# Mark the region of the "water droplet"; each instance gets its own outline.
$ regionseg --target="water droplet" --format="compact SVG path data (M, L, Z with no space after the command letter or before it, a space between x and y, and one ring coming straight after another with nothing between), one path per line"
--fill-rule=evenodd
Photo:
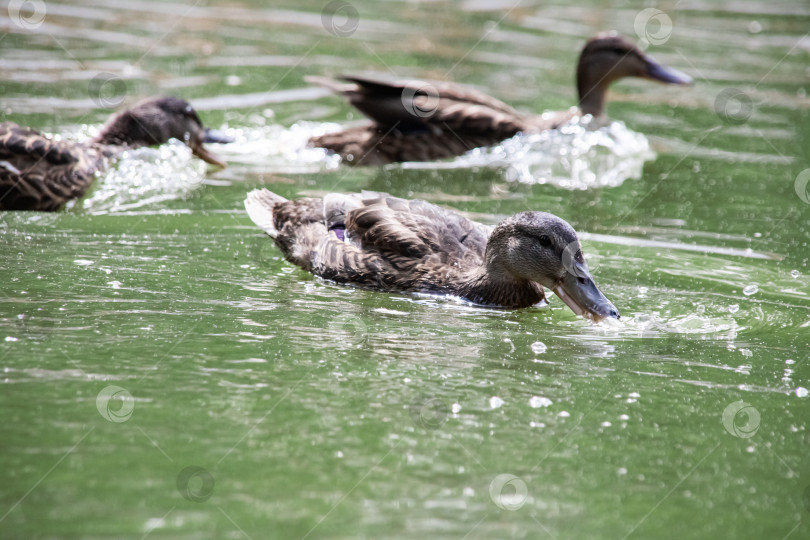
M619 419L625 421L629 420L629 415L625 414L623 414L619 416Z
M495 396L494 396L490 398L489 403L491 409L495 409L499 408L504 404L504 400L499 397Z
M800 398L804 398L808 396L809 392L807 388L801 387L797 387L795 391L796 396Z
M737 304L733 304L729 306L728 305L728 310L730 313L734 313L738 312L739 308L739 305Z
M5 339L6 342L15 342L19 341L19 339L15 337L11 336L7 336Z
M622 467L617 470L617 474L620 476L623 476L627 474L627 469L623 467Z
M746 357L751 357L753 356L753 352L749 349L745 348L741 348L743 349L740 349L741 354Z
M462 408L460 404L458 403L453 403L451 407L451 410L453 414L456 414L461 411Z
M758 292L758 286L753 284L747 286L743 288L743 294L747 296L750 296Z
M570 413L566 411L562 411L557 415L560 417L569 417L570 415Z
M756 34L761 32L762 31L762 27L761 23L755 20L756 21L751 21L748 26L748 31L752 34Z
M795 269L790 272L791 277L795 279L799 277L800 276L800 272L797 270Z
M530 406L533 408L547 407L553 404L551 400L545 397L537 396L533 396L529 401Z
M785 363L789 365L795 364L795 360L791 359L787 359L786 358Z
M603 427L611 427L612 425L612 423L608 421L605 421L601 423L602 428Z
M547 351L547 346L543 343L538 341L531 344L531 350L536 354L542 354Z

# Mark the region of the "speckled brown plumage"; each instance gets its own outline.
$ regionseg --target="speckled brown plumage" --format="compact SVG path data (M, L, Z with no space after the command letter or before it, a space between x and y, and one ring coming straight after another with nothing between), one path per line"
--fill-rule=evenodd
M307 198L289 201L263 188L249 193L245 205L251 219L272 238L289 261L323 278L388 291L406 291L459 296L477 304L514 308L529 307L544 299L543 285L556 290L563 283L577 283L577 276L569 276L562 258L566 246L576 246L575 265L581 269L583 283L591 280L575 232L564 220L544 212L523 212L505 220L494 228L474 222L457 213L420 200L407 200L380 193L330 194L323 198ZM587 308L602 316L619 316L614 307L599 292L600 300Z
M199 157L209 162L224 166L223 162L204 148L202 142L229 142L221 134L205 129L190 104L181 99L159 97L141 101L130 109L113 115L96 138L83 144L52 140L36 130L8 122L0 124L0 210L23 210L56 211L68 201L82 196L94 180L96 173L105 167L107 159L115 156L125 149L164 143L171 138L183 139Z
M322 79L313 79L345 95L354 106L373 119L373 123L315 137L309 140L311 145L329 149L341 155L347 163L354 165L378 165L406 161L430 161L463 154L473 148L493 145L522 131L538 131L555 128L572 116L572 111L546 117L524 115L498 100L480 92L450 84L428 83L417 81L402 83L387 83L354 77L344 77L353 84L345 85ZM402 95L411 89L413 94L412 101L403 101Z
M48 139L37 131L7 122L0 124L0 210L57 210L65 201L81 196L94 179L95 171L101 167L105 155L97 148L90 147L78 149L73 145Z
M310 145L328 149L342 156L345 162L354 165L377 165L405 161L431 161L460 155L476 147L491 146L520 132L537 132L557 128L578 114L603 115L606 90L610 83L623 77L634 76L658 80L663 82L685 84L692 80L654 62L631 43L617 36L599 36L588 42L581 53L577 71L577 85L579 93L579 109L535 115L521 113L502 102L481 92L451 84L420 81L393 82L357 77L342 77L344 83L320 77L309 79L345 96L351 104L371 119L371 123L311 138Z

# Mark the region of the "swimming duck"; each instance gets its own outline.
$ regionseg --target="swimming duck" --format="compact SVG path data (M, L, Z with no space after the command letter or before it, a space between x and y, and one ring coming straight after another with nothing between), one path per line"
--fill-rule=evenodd
M322 198L286 199L264 188L249 192L245 201L247 213L254 223L272 238L287 260L314 274L339 283L353 284L388 291L406 291L457 296L479 305L509 308L525 308L545 300L544 287L553 290L575 313L596 321L606 318L619 318L618 311L596 286L584 258L576 232L567 222L549 213L529 211L514 215L493 228L470 220L457 213L420 200L406 200L381 193L343 194L331 193Z
M321 77L309 77L310 81L327 87L345 96L351 104L371 119L372 123L310 138L309 145L328 149L342 156L345 162L355 165L379 165L404 161L431 161L460 155L476 147L491 146L520 132L538 132L556 128L579 114L599 117L604 114L606 92L612 82L625 77L638 77L670 84L692 84L690 76L656 62L627 40L617 35L600 35L586 42L579 58L576 79L579 97L578 108L540 115L527 115L486 94L447 83L430 83L422 81L389 82L358 77L341 77L344 83Z
M25 210L56 211L69 200L82 196L93 181L96 172L104 168L106 159L113 157L126 149L162 144L173 138L184 141L196 156L211 164L225 168L226 163L203 146L207 142L232 142L224 134L204 127L193 107L185 100L169 97L152 97L139 102L129 109L113 115L94 139L85 145L53 140L35 130L9 122L0 123L0 210Z

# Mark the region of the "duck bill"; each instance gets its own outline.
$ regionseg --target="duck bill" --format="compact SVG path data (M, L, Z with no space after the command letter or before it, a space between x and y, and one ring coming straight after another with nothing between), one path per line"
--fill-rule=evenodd
M234 138L229 136L224 132L220 130L209 128L205 128L204 134L202 142L206 143L229 144L234 142L236 140Z
M210 164L223 168L227 167L227 162L221 158L204 147L201 142L193 146L192 147L192 153L204 161Z
M619 313L615 306L610 302L596 286L586 267L577 264L576 272L580 275L568 272L557 283L553 289L555 293L575 314L583 316L596 322L606 318L620 318Z
M693 79L689 76L675 69L663 65L647 57L646 62L645 71L643 77L668 84L689 85L693 85Z

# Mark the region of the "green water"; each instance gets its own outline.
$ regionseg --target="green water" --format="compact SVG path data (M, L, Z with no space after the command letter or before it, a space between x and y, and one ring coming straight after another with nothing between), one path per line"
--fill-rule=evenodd
M631 37L643 2L533 3L483 10L484 3L412 3L351 0L360 18L350 37L332 36L322 25L323 2L170 3L85 1L48 4L43 25L26 29L0 18L0 119L73 134L95 129L109 113L87 83L100 72L114 75L113 97L173 93L197 102L206 123L238 130L245 148L219 148L232 167L208 172L174 146L167 158L148 150L104 176L85 202L56 215L7 213L0 216L0 538L807 538L810 534L810 366L809 203L796 188L810 164L808 5L804 2L659 4L673 20L671 37L651 50L660 60L696 77L694 88L667 88L632 80L615 85L609 114L648 138L658 157L619 186L581 190L509 182L490 168L348 169L314 158L302 164L279 149L295 134L286 128L358 119L340 100L306 90L305 75L369 71L471 83L525 110L563 109L573 104L572 70L582 39L611 27ZM321 281L286 263L244 214L244 193L262 185L288 197L333 191L382 190L448 205L489 223L524 209L551 210L581 230L597 283L622 313L622 325L595 325L576 317L552 294L547 307L512 312L472 308L452 301L351 289ZM718 96L730 88L745 94L729 110Z

